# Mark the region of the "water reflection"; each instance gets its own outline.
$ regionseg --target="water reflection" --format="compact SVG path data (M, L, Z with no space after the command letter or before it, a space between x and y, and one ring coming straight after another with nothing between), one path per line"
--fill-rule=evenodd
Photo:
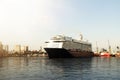
M9 57L5 58L0 58L0 80L35 80L114 80L119 80L120 78L119 74L120 72L120 58L111 57L111 58L100 57L88 58L77 58L57 59L50 59L43 57L45 58L37 57Z
M68 78L72 79L70 78L74 79L77 78L81 78L81 79L83 78L79 76L81 76L85 73L89 73L89 72L91 68L91 64L92 58L85 58L79 59L81 58L74 59L76 58L71 59L67 58L69 59L64 59L60 58L62 59L50 59L50 61L46 63L47 69L50 73L51 74L55 75L52 77L56 79L54 80L58 79L62 79L60 78L64 79ZM58 77L55 77L56 76Z
M105 79L110 80L119 80L120 79L119 75L120 71L120 66L119 61L120 63L120 58L118 59L115 57L109 57L111 58L103 57L95 57L94 59L93 57L92 66L92 74L90 75L94 75L93 78L94 78L97 79L95 78L102 80L104 79L107 80Z

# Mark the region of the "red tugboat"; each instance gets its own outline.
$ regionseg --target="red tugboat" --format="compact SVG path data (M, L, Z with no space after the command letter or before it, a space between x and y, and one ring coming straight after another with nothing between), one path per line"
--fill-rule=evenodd
M110 57L110 53L108 52L101 52L100 56L105 57Z

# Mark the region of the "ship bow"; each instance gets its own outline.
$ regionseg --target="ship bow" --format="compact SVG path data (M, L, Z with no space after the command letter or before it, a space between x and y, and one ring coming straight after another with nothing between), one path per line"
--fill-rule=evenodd
M72 56L66 49L62 48L44 48L45 50L48 54L49 58L71 58Z

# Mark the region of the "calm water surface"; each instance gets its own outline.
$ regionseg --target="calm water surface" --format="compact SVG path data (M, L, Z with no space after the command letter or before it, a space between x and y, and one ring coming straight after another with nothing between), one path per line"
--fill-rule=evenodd
M111 58L96 57L92 58L80 58L74 59L76 58L68 59L53 59L37 57L9 57L7 58L0 58L0 80L120 80L120 58L111 57Z

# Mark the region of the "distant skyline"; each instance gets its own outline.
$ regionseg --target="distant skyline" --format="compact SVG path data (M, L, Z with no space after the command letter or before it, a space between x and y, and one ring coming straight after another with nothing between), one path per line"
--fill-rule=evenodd
M28 45L32 50L35 49L40 49L40 45L41 47L43 45L45 41L49 40L52 36L59 34L63 34L67 36L70 36L74 38L79 38L79 34L82 33L85 39L89 40L93 45L93 49L95 49L96 45L96 41L100 48L108 48L108 39L112 47L120 46L120 40L119 36L120 32L120 0L1 0L0 3L0 40L3 44L7 44L12 48L17 44L24 45Z

